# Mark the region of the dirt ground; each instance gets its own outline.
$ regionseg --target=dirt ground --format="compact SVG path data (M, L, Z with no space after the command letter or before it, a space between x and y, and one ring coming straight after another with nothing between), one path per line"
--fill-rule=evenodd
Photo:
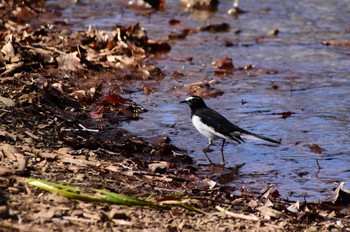
M298 231L343 231L350 228L348 197L339 187L331 200L322 202L293 202L280 199L278 192L268 185L260 194L219 184L217 176L208 176L205 168L218 169L221 176L236 174L235 168L225 168L218 166L199 167L189 156L181 155L186 152L170 144L168 138L164 136L143 140L118 127L121 121L138 120L146 109L124 96L128 93L138 91L148 95L163 77L162 71L151 63L152 54L156 52L168 52L171 48L169 44L149 38L140 25L116 26L111 34L95 29L72 33L64 22L53 20L60 13L47 8L45 1L8 1L0 3L1 18L0 23L0 74L0 231L201 231L232 231L236 230L273 231L277 230ZM173 207L167 210L158 208L91 203L71 199L27 185L28 178L47 180L81 188L103 189L157 202L167 199L177 200L200 209L203 213Z

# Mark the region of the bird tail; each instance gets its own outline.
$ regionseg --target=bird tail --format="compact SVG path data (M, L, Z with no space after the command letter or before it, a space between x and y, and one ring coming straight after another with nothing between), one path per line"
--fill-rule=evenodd
M279 144L281 144L281 141L278 141L261 135L246 131L240 135L242 136L242 137L247 139L258 140L263 140L274 143Z

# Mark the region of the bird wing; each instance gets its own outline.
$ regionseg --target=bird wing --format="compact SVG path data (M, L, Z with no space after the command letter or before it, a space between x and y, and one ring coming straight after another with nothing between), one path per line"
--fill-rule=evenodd
M243 138L252 139L259 139L267 141L278 144L282 143L281 142L261 135L253 133L243 129L232 123L227 119L223 116L214 110L210 108L202 108L200 112L199 112L201 116L202 120L202 122L208 125L208 124L214 124L209 122L216 122L215 129L216 131L225 136L229 139L233 140L239 143L244 142Z
M244 130L235 125L228 120L223 116L214 110L206 107L207 108L202 108L197 110L196 114L201 116L200 117L202 121L202 122L208 125L216 125L212 127L217 131L217 132L234 141L240 143L245 141L240 136Z

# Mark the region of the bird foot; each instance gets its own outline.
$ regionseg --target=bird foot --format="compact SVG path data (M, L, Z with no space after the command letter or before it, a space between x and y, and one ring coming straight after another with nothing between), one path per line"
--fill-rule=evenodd
M220 161L220 165L224 166L228 163L225 161L221 162Z

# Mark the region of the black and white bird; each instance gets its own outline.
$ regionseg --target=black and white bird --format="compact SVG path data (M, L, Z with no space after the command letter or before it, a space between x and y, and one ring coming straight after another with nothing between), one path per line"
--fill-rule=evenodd
M280 141L275 140L258 134L253 133L243 129L232 123L222 115L207 106L202 98L198 96L189 96L184 100L179 103L187 103L191 109L191 114L192 122L195 127L198 131L209 139L209 146L204 150L208 150L211 145L213 145L213 140L218 139L223 139L221 150L222 158L224 164L225 162L223 151L224 146L226 140L233 143L238 144L245 142L243 138L250 139L260 140L264 140L273 143L280 144ZM212 163L209 157L204 152L210 162Z

